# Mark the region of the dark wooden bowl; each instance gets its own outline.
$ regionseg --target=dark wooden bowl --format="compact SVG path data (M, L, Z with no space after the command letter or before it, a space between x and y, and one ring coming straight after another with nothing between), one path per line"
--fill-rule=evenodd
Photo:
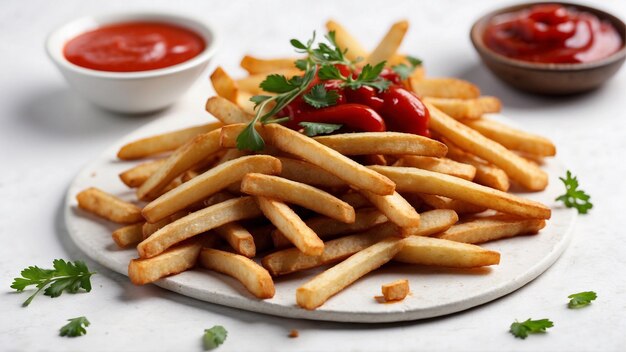
M493 17L500 14L517 11L538 4L559 4L595 14L602 20L607 20L616 28L621 37L623 42L626 42L626 26L623 21L608 13L591 7L569 3L559 2L538 2L536 3L527 3L506 7L492 12L484 16L473 24L470 35L473 44L485 65L499 78L513 87L529 92L548 95L565 95L585 92L597 88L617 72L626 58L626 46L623 45L619 51L604 59L587 63L563 64L536 63L512 59L495 52L487 47L483 41L483 34L486 26Z

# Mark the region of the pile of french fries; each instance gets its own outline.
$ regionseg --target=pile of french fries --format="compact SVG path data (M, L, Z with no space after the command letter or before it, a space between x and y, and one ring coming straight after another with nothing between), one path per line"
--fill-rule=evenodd
M490 120L482 115L501 110L498 98L480 96L480 89L468 82L451 78L426 78L420 66L404 84L424 100L431 114L430 128L435 139L395 132L338 134L311 138L275 123L255 127L267 143L265 151L253 153L236 149L236 139L254 113L249 97L260 92L259 83L269 74L297 75L293 58L265 59L245 56L240 64L250 75L235 81L220 67L210 76L218 96L207 99L206 110L219 121L132 141L121 148L117 156L123 160L149 159L120 174L121 181L135 190L138 201L132 204L92 187L77 195L79 207L111 221L128 225L113 232L112 238L121 248L136 247L139 257L129 262L128 273L133 284L145 284L199 266L234 277L259 299L272 298L275 292L273 278L326 265L327 269L298 288L295 293L298 306L313 310L358 279L392 260L413 265L471 268L499 264L501 254L475 245L517 235L538 233L552 213L548 206L506 192L512 182L530 191L541 191L547 186L548 176L539 168L542 158L555 155L555 147L549 140ZM339 24L330 20L327 25L350 58L365 57L364 63L386 61L391 65L403 62L405 56L396 53L409 26L405 21L394 24L379 45L370 54Z

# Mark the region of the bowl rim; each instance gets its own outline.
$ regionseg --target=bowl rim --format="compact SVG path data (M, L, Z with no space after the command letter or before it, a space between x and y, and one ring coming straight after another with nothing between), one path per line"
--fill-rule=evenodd
M527 2L514 4L493 10L477 19L473 24L470 31L470 39L477 52L486 54L492 59L511 66L538 71L574 71L591 70L600 67L606 66L616 62L622 60L626 57L626 24L620 18L606 11L593 7L581 4L559 1L539 1L535 2ZM482 30L479 34L479 28L487 23L494 17L498 15L519 10L533 6L543 4L557 4L565 6L577 8L583 11L591 12L598 16L602 20L609 20L615 28L615 23L619 24L622 28L616 28L622 39L622 47L618 51L603 59L581 63L539 63L510 58L495 51L485 45L482 38Z
M131 12L115 12L96 15L87 15L68 21L52 30L45 39L45 49L48 56L59 67L87 76L99 78L127 80L150 78L174 74L203 64L213 57L222 40L217 30L205 21L197 17L179 13L170 13L155 11L135 11ZM61 48L55 42L62 33L73 26L80 26L83 22L83 28L75 32L71 38L105 25L128 22L132 21L145 21L167 23L183 27L192 31L203 38L205 45L204 50L194 57L186 61L174 65L152 70L126 72L104 71L87 68L77 65L67 60L62 49L69 39L61 41ZM85 26L86 23L96 23L96 26Z

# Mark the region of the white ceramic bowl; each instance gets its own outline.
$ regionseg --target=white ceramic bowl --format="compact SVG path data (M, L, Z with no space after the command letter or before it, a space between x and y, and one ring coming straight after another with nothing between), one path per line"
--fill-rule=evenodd
M67 23L51 33L46 42L47 53L69 83L77 92L96 105L108 110L123 113L133 114L146 113L162 109L170 105L184 93L204 70L212 57L218 44L218 37L215 30L202 21L185 16L160 13L126 13L83 17ZM68 61L63 54L64 45L71 39L87 31L92 30L104 25L132 21L148 21L169 23L190 29L200 35L206 43L205 49L195 57L177 65L155 70L132 72L111 72L94 70L78 66Z

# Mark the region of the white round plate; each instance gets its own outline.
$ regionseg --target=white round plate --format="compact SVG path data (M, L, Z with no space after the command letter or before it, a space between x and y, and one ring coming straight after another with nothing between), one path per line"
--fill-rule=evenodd
M204 301L241 309L284 317L332 321L371 323L406 321L434 317L460 311L483 304L514 291L534 279L553 264L569 243L576 212L559 206L553 201L563 189L557 175L565 175L565 169L553 159L544 166L550 177L550 186L544 192L524 194L528 198L540 201L552 207L552 217L545 228L538 235L524 236L483 244L486 248L499 251L501 255L501 264L490 268L466 270L412 266L392 263L364 277L326 302L323 306L311 312L300 308L295 303L295 289L322 269L275 279L276 293L272 299L260 300L249 294L242 285L233 279L221 274L200 269L195 269L157 281L156 285L178 293ZM178 116L168 116L152 122L118 141L79 173L68 190L65 207L65 219L70 236L80 249L93 260L119 273L126 275L129 261L137 256L136 249L119 250L111 239L111 232L118 226L101 220L78 209L75 198L76 194L87 187L94 186L128 200L134 200L134 194L118 179L118 174L136 164L117 160L116 153L123 144L135 139L183 127L208 122L203 120ZM397 279L408 279L413 293L401 302L390 304L380 304L374 297L380 295L381 285Z

